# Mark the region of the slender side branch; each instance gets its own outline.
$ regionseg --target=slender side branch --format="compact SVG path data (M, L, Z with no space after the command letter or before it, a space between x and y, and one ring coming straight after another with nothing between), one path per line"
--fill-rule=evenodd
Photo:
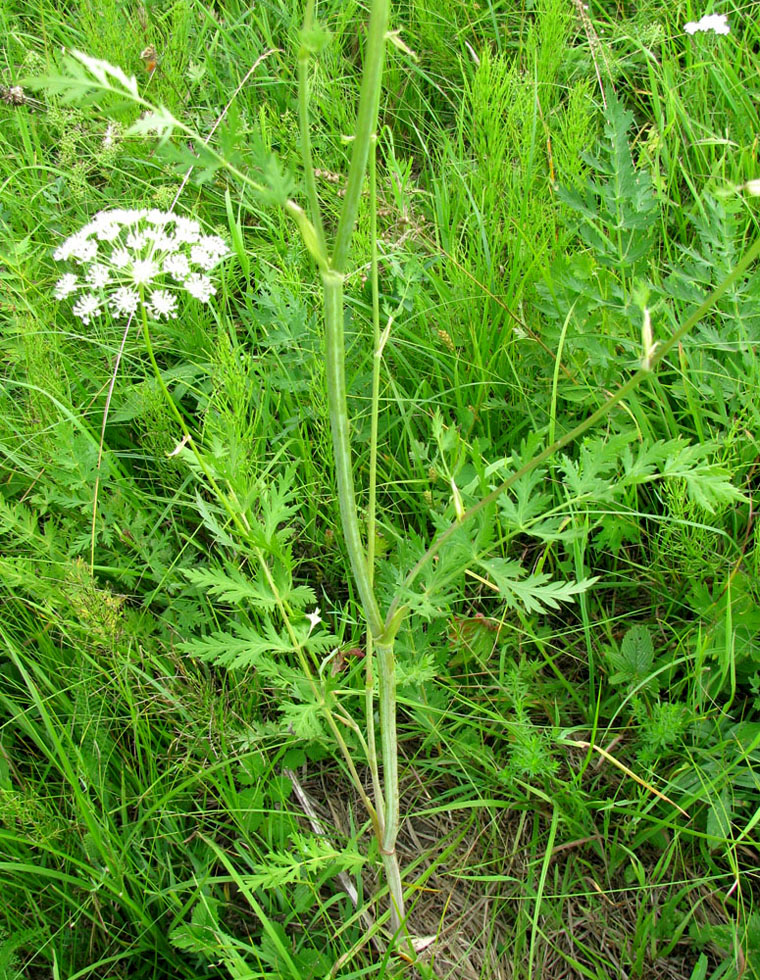
M307 43L306 36L313 28L314 0L308 0L304 17L303 34L298 54L298 98L301 151L303 160L306 189L311 221L314 227L317 241L322 252L326 254L326 242L315 178L311 148L309 117L308 69L310 58L310 53Z
M379 665L378 673L379 685L379 707L383 772L386 794L384 805L384 833L381 847L384 854L393 854L400 823L398 777L398 754L396 720L396 677L393 644L378 643L376 647Z
M339 272L344 271L358 211L370 147L371 138L375 132L381 91L381 82L385 51L385 40L389 16L389 0L376 0L372 3L366 46L366 54L352 155L343 206L336 235L334 251L331 257L332 268Z

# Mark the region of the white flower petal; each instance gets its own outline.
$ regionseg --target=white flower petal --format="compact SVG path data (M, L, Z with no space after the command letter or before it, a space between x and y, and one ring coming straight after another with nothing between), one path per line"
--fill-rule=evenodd
M193 243L198 241L201 231L200 224L194 220L185 218L180 216L175 218L175 237L178 242Z
M730 29L727 19L727 15L717 14L712 14L708 15L703 15L698 22L689 22L684 25L684 31L689 34L694 34L697 32L703 32L712 31L717 34L726 35L730 33Z
M149 209L145 215L145 219L149 224L161 226L172 220L173 216L170 212L166 212L156 209Z
M148 310L154 319L159 320L163 317L167 319L177 317L176 307L177 305L177 297L171 291L158 289L151 292L150 303L146 304Z
M135 285L144 285L150 283L160 272L158 265L152 259L138 259L133 262L130 272L130 278Z
M216 290L208 276L197 273L192 273L184 283L186 290L195 298L203 303L207 303L211 296L216 294Z
M81 239L71 248L71 256L75 258L78 264L81 264L92 261L96 256L98 247L96 242L90 239Z
M148 240L144 232L141 231L131 230L127 235L125 242L127 248L139 252L144 248Z
M216 265L217 260L214 254L210 252L201 244L192 245L191 252L191 261L205 271L210 271Z
M133 313L137 310L140 300L139 294L136 290L126 287L119 287L113 294L109 300L109 304L113 312L117 315L129 315Z
M100 300L94 294L88 293L80 296L74 304L71 311L84 322L88 326L92 317L100 315L102 311L100 305Z
M86 236L80 232L74 235L70 236L54 251L53 256L56 261L65 261L74 256L76 250L81 249L86 240Z
M163 263L163 273L170 275L176 282L183 282L191 273L191 271L187 256L183 253L178 253L168 256Z
M101 263L93 263L89 268L85 277L86 281L91 288L101 289L109 282L111 277L108 267Z
M111 255L110 262L113 267L119 270L126 268L131 261L131 256L125 247L119 247L114 249Z
M54 295L57 300L61 300L65 298L73 292L79 287L77 276L69 273L61 277L56 284L54 288Z

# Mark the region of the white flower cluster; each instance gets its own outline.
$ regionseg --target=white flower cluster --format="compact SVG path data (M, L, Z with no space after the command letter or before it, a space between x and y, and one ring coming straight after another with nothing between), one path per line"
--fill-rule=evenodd
M728 35L730 31L726 15L710 14L701 16L699 21L694 21L686 23L684 27L685 32L689 34L694 34L697 32L702 32L713 31L717 34Z
M79 274L65 273L56 284L53 295L59 300L74 295L73 313L86 325L107 308L117 317L134 314L143 302L152 320L177 316L177 291L183 291L205 304L217 292L208 273L231 253L224 239L215 235L203 235L198 221L155 209L113 209L100 212L78 232L65 240L53 253L57 261L73 261L80 267ZM171 288L158 288L168 282Z

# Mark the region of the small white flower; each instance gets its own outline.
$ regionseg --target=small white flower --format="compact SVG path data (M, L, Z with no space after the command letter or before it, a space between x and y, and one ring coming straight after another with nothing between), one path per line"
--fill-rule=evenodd
M77 277L73 274L68 273L61 277L56 284L54 288L54 295L57 300L61 300L65 298L77 289L79 285Z
M753 196L760 196L760 179L755 179L748 181L743 185L743 189L749 194Z
M186 290L194 297L203 303L207 303L212 295L215 295L216 290L208 276L197 273L192 273L184 283Z
M171 213L162 211L157 209L149 209L145 215L145 219L149 224L156 225L163 225L174 219Z
M230 254L230 250L228 245L223 238L217 235L209 235L202 238L199 243L211 254L215 255L218 261Z
M320 614L320 608L316 607L312 613L305 613L306 618L310 621L309 635L322 620Z
M171 236L163 231L156 235L154 241L156 250L161 252L172 253L176 251L180 244Z
M83 239L73 244L71 251L71 255L80 265L84 263L92 261L97 255L97 242L87 239Z
M146 306L153 319L160 320L162 316L168 319L177 317L176 309L177 303L177 298L175 294L167 290L158 289L151 292L150 302Z
M207 250L204 245L200 244L192 245L191 252L191 261L206 271L210 271L215 266L217 261L215 255Z
M695 22L689 22L684 25L685 32L692 35L699 31L700 32L714 31L716 34L727 35L730 31L726 15L713 14L707 15L701 17L699 21Z
M109 123L104 134L102 142L102 146L104 149L108 149L114 144L115 128L113 124Z
M198 222L194 220L185 218L180 216L175 219L175 237L177 242L192 243L197 242L200 236L200 226Z
M86 241L86 235L80 232L67 238L54 252L54 259L58 261L65 261L75 256L78 251L82 248Z
M85 325L89 325L91 318L99 315L102 311L100 307L100 300L94 294L88 293L79 297L72 308L73 314L81 319Z
M139 293L135 290L127 287L120 287L114 292L109 301L109 304L113 312L118 315L130 315L136 311L140 301Z
M142 304L155 320L177 318L179 287L201 302L207 303L217 291L208 273L231 252L221 235L201 235L201 226L197 221L155 209L108 209L99 212L75 234L68 237L54 252L54 259L64 261L75 260L80 266L86 265L81 277L68 272L59 279L54 288L56 299L64 299L75 293L74 313L86 324L107 309L116 316L135 314ZM99 242L110 244L106 254L99 253Z
M118 247L112 252L110 262L113 267L120 270L125 268L129 265L131 258L127 249L123 247Z
M101 263L95 263L90 266L85 277L86 281L91 288L101 289L109 282L111 277L108 267Z
M128 225L136 223L147 214L147 209L117 209L111 213L114 215L113 220L119 221L122 225Z
M131 230L127 235L125 243L127 248L135 252L140 251L144 248L148 240L144 232Z
M169 255L164 261L163 266L163 272L172 277L176 282L183 282L191 273L189 262L187 256L182 253Z
M121 226L115 222L108 222L99 225L96 232L97 238L102 241L113 241L118 238L121 232Z
M159 273L159 268L155 262L150 259L138 259L133 262L130 274L130 278L135 285L144 285L150 283Z
M191 260L205 270L209 271L224 258L231 253L226 243L220 236L211 235L201 237L198 242L191 249Z

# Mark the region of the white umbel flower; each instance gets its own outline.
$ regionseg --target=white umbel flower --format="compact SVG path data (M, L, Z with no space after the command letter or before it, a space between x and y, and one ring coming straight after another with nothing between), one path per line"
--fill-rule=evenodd
M159 273L159 268L153 260L149 259L138 259L133 261L129 273L129 277L136 286L145 285L151 282Z
M106 222L98 226L96 233L98 240L105 241L113 241L118 238L121 232L121 226L115 222Z
M109 304L113 312L118 315L129 315L134 313L138 308L140 301L140 297L138 292L132 288L128 287L119 287L109 299Z
M110 272L107 266L101 263L93 263L89 268L85 276L86 283L94 289L101 289L109 283L111 277Z
M131 230L127 235L125 244L130 251L137 252L141 252L145 247L149 240L148 237L144 231Z
M730 29L728 23L726 15L718 14L702 15L699 21L685 23L684 28L685 32L692 35L698 32L705 32L712 31L717 34L726 35L730 33Z
M129 251L123 247L118 247L112 252L110 262L113 267L120 270L125 268L131 263L131 257Z
M191 256L192 262L204 270L209 271L216 265L216 259L213 253L209 252L202 244L197 244L192 246L191 251Z
M59 261L63 261L68 259L73 258L80 264L90 261L95 258L97 251L97 243L90 240L80 233L69 237L54 253L54 258Z
M176 253L168 256L163 263L163 271L172 277L176 282L182 282L190 276L191 272L190 264L186 255L182 253Z
M231 254L226 241L219 235L203 235L200 224L195 220L156 209L112 209L99 212L78 231L55 249L54 258L59 261L73 261L83 267L81 278L70 271L60 278L54 288L54 296L60 301L75 293L74 314L87 324L107 308L115 316L131 316L142 307L155 320L175 318L178 314L178 295L183 292L206 304L217 291L208 273Z
M175 235L178 243L193 243L198 241L201 233L201 229L199 223L194 220L180 217L175 220Z

